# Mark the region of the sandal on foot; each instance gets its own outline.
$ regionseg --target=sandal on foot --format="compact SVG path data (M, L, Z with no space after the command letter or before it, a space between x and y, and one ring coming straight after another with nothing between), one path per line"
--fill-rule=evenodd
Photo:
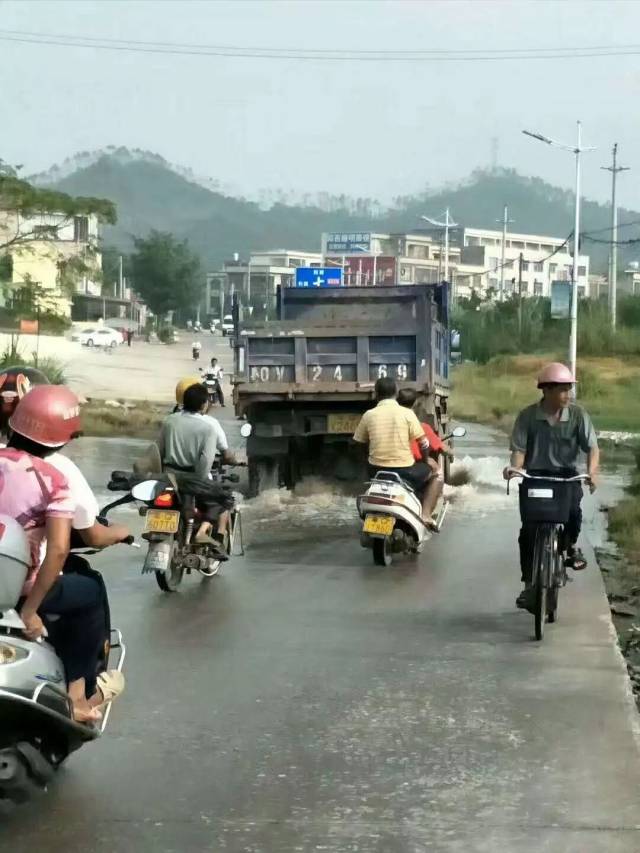
M125 685L125 679L123 674L117 670L108 670L101 673L97 678L97 688L101 693L103 698L101 703L96 707L101 708L111 702L123 692Z
M581 550L576 548L573 552L569 552L565 561L565 567L571 568L575 571L580 571L587 568L587 562Z

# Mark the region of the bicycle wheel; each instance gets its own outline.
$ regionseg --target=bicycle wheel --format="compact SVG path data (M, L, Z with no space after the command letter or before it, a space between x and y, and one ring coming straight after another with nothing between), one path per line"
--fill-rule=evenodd
M544 638L544 628L548 612L547 596L550 584L551 570L553 564L555 532L553 527L549 525L541 525L536 531L534 554L534 571L533 584L535 592L534 613L535 637L538 642Z
M547 594L547 614L548 622L553 625L557 620L559 592L563 583L564 557L559 545L557 530L553 542L551 582Z

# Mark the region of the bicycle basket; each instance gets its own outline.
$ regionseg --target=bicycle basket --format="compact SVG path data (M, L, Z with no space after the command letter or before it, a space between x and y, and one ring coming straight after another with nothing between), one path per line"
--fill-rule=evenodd
M569 519L571 507L573 484L542 479L522 481L519 487L519 498L521 519L523 523L547 523L566 524Z

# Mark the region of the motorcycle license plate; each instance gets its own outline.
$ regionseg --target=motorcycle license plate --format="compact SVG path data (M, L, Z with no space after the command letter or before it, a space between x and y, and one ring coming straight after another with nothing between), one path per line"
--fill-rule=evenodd
M363 529L366 533L382 535L386 536L390 535L393 531L395 523L395 519L391 516L375 515L367 515L364 522Z
M159 510L150 509L145 516L146 521L145 532L156 533L173 534L177 533L179 528L180 514L178 511Z

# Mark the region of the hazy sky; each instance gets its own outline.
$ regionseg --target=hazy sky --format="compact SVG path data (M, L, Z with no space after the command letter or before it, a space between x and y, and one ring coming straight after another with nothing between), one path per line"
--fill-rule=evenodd
M619 142L621 161L634 168L620 179L620 203L640 206L640 55L498 62L331 62L167 55L0 41L0 157L35 172L77 151L113 144L145 148L247 192L279 186L377 196L383 200L467 176L473 168L491 162L491 137L498 137L498 163L570 187L573 181L572 156L523 137L520 129L528 127L573 142L577 117L583 121L585 142L599 148L585 157L584 194L603 199L609 194L609 175L598 168L609 162L612 143ZM288 2L165 2L0 0L0 29L145 41L271 47L370 49L481 49L573 47L640 43L640 2L573 2L464 0L445 2L385 2L332 0Z

